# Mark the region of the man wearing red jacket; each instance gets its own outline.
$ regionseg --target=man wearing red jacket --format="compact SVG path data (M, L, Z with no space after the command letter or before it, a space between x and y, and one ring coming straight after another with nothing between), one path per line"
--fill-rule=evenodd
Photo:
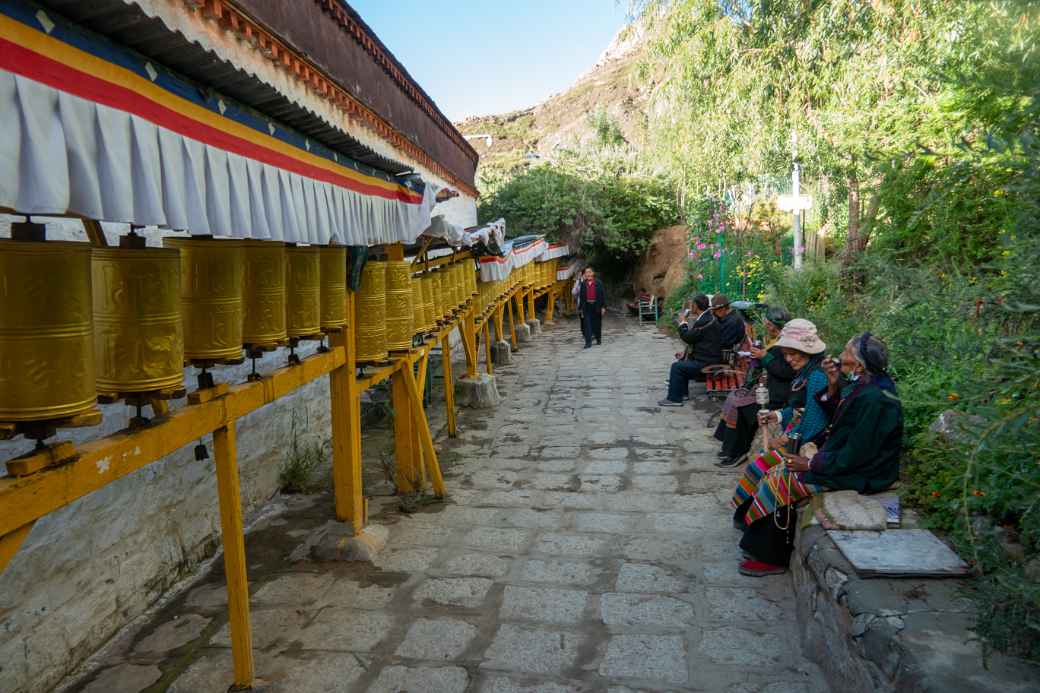
M601 344L601 329L602 317L605 312L605 293L602 282L595 278L593 267L589 266L584 269L583 277L579 287L578 298L579 313L582 317L585 341L585 348L590 348L592 343L594 337L597 345Z

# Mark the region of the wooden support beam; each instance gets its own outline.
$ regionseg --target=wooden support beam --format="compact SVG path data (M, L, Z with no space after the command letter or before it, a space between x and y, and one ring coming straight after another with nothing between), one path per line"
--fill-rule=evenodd
M356 386L358 395L366 390L371 388L390 377L399 369L403 360L401 359L395 359L390 365L381 367L377 370L362 378L356 380Z
M414 419L417 423L419 441L422 449L422 456L426 464L426 470L429 475L435 495L442 498L446 495L446 489L426 417L422 406L421 397L410 368L404 370L404 381L409 393L411 406Z
M363 529L367 520L365 510L362 486L360 449L355 447L354 438L360 439L360 404L356 387L356 370L354 366L354 347L352 341L353 332L348 328L330 334L330 344L334 347L344 347L348 355L346 363L329 373L330 385L332 444L333 484L336 518L343 522L349 522L355 535ZM347 301L352 301L352 292ZM346 314L350 315L349 305Z
M9 562L17 552L28 536L36 521L32 521L0 537L0 574L2 574Z
M478 357L476 339L476 326L471 312L463 320L460 326L460 333L463 337L467 363L467 377L472 378L477 376Z
M449 437L457 437L457 426L454 397L454 383L452 370L450 344L448 336L444 336L441 341L443 373L447 416L448 432Z
M395 372L391 380L391 400L394 413L394 422L395 485L399 493L410 493L421 490L415 456L416 449L414 445L416 434L413 427L413 418L409 397L409 392L405 383L407 376L411 374L411 367L410 363Z
M485 351L485 359L486 371L488 375L493 375L492 343L491 336L492 328L490 322L485 322L483 326L483 335Z
M535 302L535 290L531 289L527 294L527 298L528 306L527 311L528 319L531 320L536 319Z
M220 514L224 551L224 564L228 595L229 622L234 668L234 683L237 688L249 689L253 686L254 669L248 584L246 565L239 471L238 467L235 424L233 421L214 431L213 439Z
M525 323L526 321L522 289L513 295L513 302L515 305L517 317L520 323Z
M93 246L98 247L107 247L107 239L99 221L92 219L84 218L82 221L88 239Z
M549 325L553 324L555 303L557 295L556 287L555 286L549 290L546 309L545 312L545 324Z
M511 333L511 342L513 351L517 351L519 348L519 344L516 329L516 318L515 318L513 302L511 299L507 299L506 306L506 310L508 314Z

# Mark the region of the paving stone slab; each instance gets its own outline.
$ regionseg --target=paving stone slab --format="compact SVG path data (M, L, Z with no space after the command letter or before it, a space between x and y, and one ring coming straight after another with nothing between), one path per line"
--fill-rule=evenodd
M611 678L623 678L648 679L675 685L686 684L688 677L685 640L680 635L622 634L613 636L608 643L607 650L599 669L600 675Z
M616 590L623 592L649 593L653 592L672 594L685 592L689 586L689 580L677 571L660 566L637 563L623 563L620 568L616 582Z
M563 682L522 680L500 676L493 676L486 679L478 689L479 693L592 693L595 689L592 685L578 681L567 681Z
M532 547L532 552L564 556L591 556L604 554L615 542L610 535L546 533L540 536Z
M571 474L578 470L581 465L579 461L575 459L568 459L554 459L542 460L538 462L536 469L541 472L558 473L566 473Z
M503 624L499 628L485 654L485 659L481 665L482 668L542 674L559 673L573 666L576 662L583 639L580 635L566 631L550 630L512 624Z
M656 628L683 628L694 621L693 607L688 603L672 597L656 594L620 593L607 593L600 596L601 618L604 623L610 626L652 626Z
M465 551L447 558L443 568L432 567L431 572L438 574L457 576L471 576L497 578L509 573L512 558L493 554L469 552Z
M576 530L583 532L597 532L621 534L631 530L638 518L630 514L618 513L586 512L574 512L573 517L573 523Z
M252 597L251 602L256 605L265 606L288 605L308 605L313 604L319 600L332 584L334 578L331 574L317 573L293 573L280 576L260 587Z
M585 586L593 584L599 580L602 570L592 563L580 561L529 559L522 563L518 576L520 581L566 585L578 585Z
M488 527L474 527L464 536L462 543L467 546L491 550L503 553L520 553L531 540L531 532L525 529Z
M600 475L583 473L578 476L581 492L586 494L591 493L611 493L619 491L624 485L624 480L621 476L608 474Z
M421 604L427 600L441 605L471 608L477 608L482 604L492 584L492 580L486 578L472 577L461 577L457 578L429 578L420 585L415 592L414 598L416 602Z
M596 459L594 454L593 459L584 466L583 473L590 475L621 475L626 473L628 466L627 461L616 459Z
M378 553L373 559L373 566L383 571L392 572L414 573L425 572L432 566L437 559L440 549L433 548L405 547L407 548L389 549Z
M161 678L162 672L156 665L121 664L103 670L88 684L82 689L82 693L112 693L117 691L121 693L137 693L146 689Z
M459 658L479 632L476 626L465 621L454 619L419 619L410 626L404 640L398 647L395 654L401 657L425 660L450 660Z
M499 515L501 523L521 528L535 529L558 528L562 526L564 522L563 512L552 510L546 510L527 508L505 510Z
M771 632L728 626L715 629L705 629L697 648L697 652L707 657L710 661L720 664L739 666L756 667L779 664L787 659L787 653L790 646L797 643Z
M140 640L134 648L136 653L153 655L172 651L198 638L210 623L211 619L194 614L186 614L174 618L161 625L148 635Z
M631 487L636 490L654 493L674 493L678 490L679 484L678 479L672 475L650 475L636 474L631 477Z
M261 650L267 649L277 644L290 642L298 638L304 625L315 613L292 607L277 607L264 609L252 609L250 616L252 637L254 647ZM226 623L210 640L210 645L222 647L231 647L230 628Z
M431 667L427 666L411 667L400 665L391 665L382 670L374 684L368 688L369 693L464 693L469 684L469 675L465 668L459 667Z
M506 585L499 617L504 620L524 620L563 625L573 624L581 621L589 599L588 593L584 591L549 587L535 587Z
M540 472L533 475L523 483L527 486L542 490L574 491L578 490L579 483L573 474L565 473L554 473ZM576 461L568 460L568 464L573 467L577 467Z
M297 639L302 649L331 650L357 652L368 652L374 649L388 633L393 621L392 617L389 613L338 607L329 607L322 610L311 624L301 631Z

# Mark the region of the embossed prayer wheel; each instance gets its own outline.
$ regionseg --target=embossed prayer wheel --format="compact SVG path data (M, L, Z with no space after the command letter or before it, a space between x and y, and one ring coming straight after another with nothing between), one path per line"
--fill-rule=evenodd
M387 349L392 350L409 350L412 345L414 311L412 305L412 293L410 283L410 264L406 261L388 261L386 265L386 333Z
M0 394L0 421L35 421L68 417L92 410L96 400L91 301L91 249L89 244L57 241L25 242L0 239Z
M255 347L273 347L285 342L288 335L286 325L286 248L281 242L249 240L241 241L244 267L243 304L243 343Z
M446 313L446 303L442 280L442 273L436 271L428 272L434 307L434 318L437 323L443 321Z
M320 333L320 257L316 246L286 248L286 325L287 333L290 338L303 338L314 337Z
M355 333L357 361L382 361L387 359L386 324L386 280L387 276L386 261L370 261L365 264L361 274L361 281L356 298L356 317L357 323Z
M431 331L435 329L436 325L436 317L434 302L433 285L431 275L427 273L419 277L421 287L423 318L423 324L426 330Z
M240 359L243 342L243 284L244 270L242 241L168 237L163 240L163 245L180 250L180 307L184 340L185 359L191 361L219 361Z
M424 332L426 328L423 311L423 304L421 284L419 278L411 278L410 283L412 298L413 320L413 333L418 334Z
M346 323L347 252L346 246L324 246L319 248L321 289L320 294L320 326L323 331L333 331L342 328Z
M472 296L477 296L479 293L477 282L476 271L471 262L466 262L464 267L470 294Z
M183 383L184 342L180 310L180 253L174 249L142 248L95 248L92 253L92 295L94 330L94 348L97 388L100 392L117 394L180 389Z
M462 276L460 271L460 265L456 263L450 266L451 279L453 294L453 305L456 310L461 309L465 301L465 292L462 283Z

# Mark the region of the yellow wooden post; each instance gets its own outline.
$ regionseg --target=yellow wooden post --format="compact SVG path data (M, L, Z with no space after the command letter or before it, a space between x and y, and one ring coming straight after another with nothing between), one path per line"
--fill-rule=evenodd
M508 314L511 332L511 341L513 351L518 351L519 345L516 330L516 322L512 297L508 297L506 301L505 309L507 310Z
M547 304L545 314L545 325L553 324L554 308L557 292L556 286L550 289L547 295Z
M2 574L7 565L22 545L35 523L35 520L25 524L11 532L0 537L0 574Z
M527 318L525 317L525 313L523 297L523 289L519 289L513 296L513 301L515 305L517 318L522 323L526 322Z
M535 300L535 289L530 289L527 295L528 307L527 311L528 319L536 319Z
M485 351L486 371L488 375L493 375L492 349L491 334L493 331L489 320L483 324L483 336Z
M474 318L472 312L469 312L460 324L460 333L463 337L466 347L465 349L467 361L467 377L471 378L475 378L477 374L478 358L476 339L477 331Z
M411 367L410 362L407 362L391 376L391 394L394 413L395 475L395 484L399 492L408 493L421 490L418 486L419 476L415 463L415 439L416 435L409 399L409 393L405 383L406 377L405 370L410 374Z
M435 494L439 497L444 497L446 493L444 482L426 417L422 405L421 396L409 365L407 368L403 369L403 379L409 395L409 402L413 418L417 425L418 435L423 457L426 463L426 470L429 474Z
M452 438L457 437L457 427L454 397L454 384L452 370L449 332L441 339L442 358L446 408L447 412L448 434Z
M252 688L254 669L249 598L244 541L244 529L241 505L240 482L237 458L235 422L231 421L225 426L215 430L213 436L220 516L224 551L224 565L227 584L229 621L234 668L234 684L240 688Z
M363 492L361 467L360 394L357 388L354 334L355 324L356 294L348 290L346 312L348 323L343 329L330 335L330 346L343 346L347 357L342 366L330 372L330 393L332 412L332 434L333 484L336 516L339 521L350 522L355 535L363 529L367 521Z

